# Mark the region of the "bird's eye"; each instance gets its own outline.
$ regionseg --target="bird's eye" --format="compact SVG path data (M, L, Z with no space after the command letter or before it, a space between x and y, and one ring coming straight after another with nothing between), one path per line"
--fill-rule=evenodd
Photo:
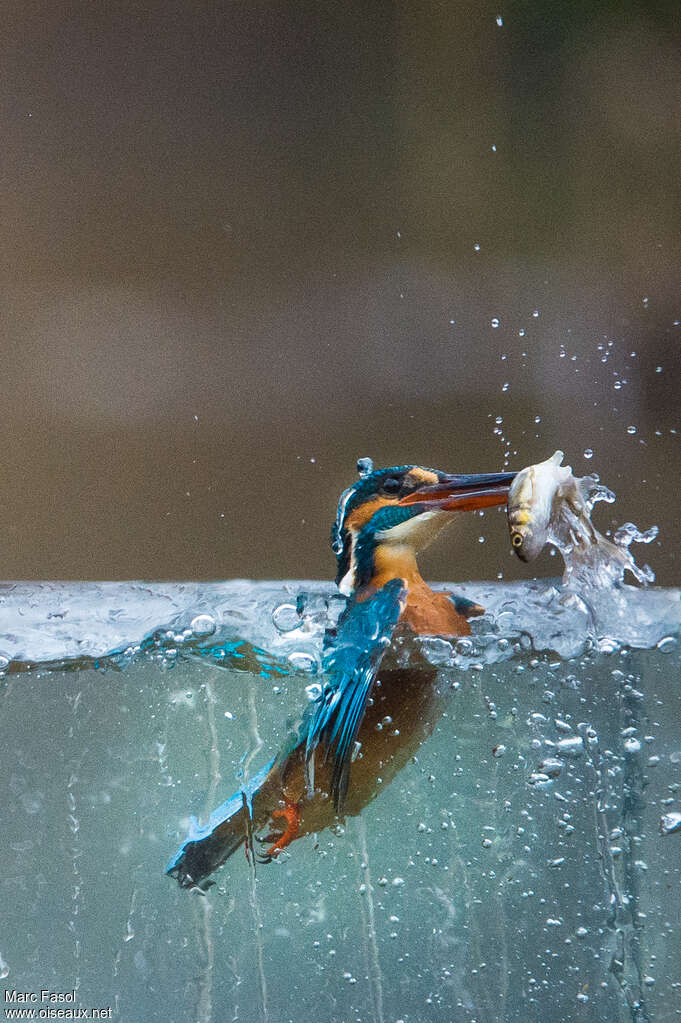
M399 479L391 477L385 480L383 484L383 488L384 492L390 494L394 494L398 492L401 488L401 483Z
M513 547L518 548L522 546L523 542L523 536L519 533L514 533L511 540Z

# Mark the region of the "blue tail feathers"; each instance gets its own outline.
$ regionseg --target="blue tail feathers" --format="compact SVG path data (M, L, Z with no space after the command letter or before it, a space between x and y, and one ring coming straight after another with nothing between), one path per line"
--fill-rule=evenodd
M253 802L260 791L275 761L272 760L236 793L214 810L205 826L201 827L195 817L191 817L189 833L167 866L166 873L176 878L182 887L207 887L204 883L208 876L227 860L247 838L249 826L244 814L245 806L253 817Z

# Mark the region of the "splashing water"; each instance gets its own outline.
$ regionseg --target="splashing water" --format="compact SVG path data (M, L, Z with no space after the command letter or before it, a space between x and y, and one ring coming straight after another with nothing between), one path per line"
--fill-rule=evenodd
M579 479L572 478L581 491L586 493L583 510L577 511L566 501L561 501L555 515L549 522L548 540L561 554L565 563L563 586L577 592L588 590L605 590L622 585L625 573L629 571L637 581L645 585L654 582L655 574L647 564L639 567L630 550L632 542L650 544L658 536L658 526L653 526L642 533L634 523L626 523L614 534L612 542L604 537L591 522L593 507L599 502L613 503L616 495L592 476Z
M581 478L573 476L570 466L562 466L563 453L557 450L551 458L522 470L515 479L509 494L508 517L512 546L522 561L533 561L547 544L555 548L564 560L564 571L561 587L554 590L549 601L554 611L571 609L585 617L584 627L600 650L615 649L623 643L646 645L651 636L655 616L666 612L659 602L659 591L646 600L640 590L624 583L625 572L630 572L644 587L654 581L654 573L648 565L638 566L630 550L632 542L648 544L656 538L658 531L656 525L642 533L634 523L623 524L610 541L600 533L591 520L593 509L598 502L613 503L616 495L592 475Z

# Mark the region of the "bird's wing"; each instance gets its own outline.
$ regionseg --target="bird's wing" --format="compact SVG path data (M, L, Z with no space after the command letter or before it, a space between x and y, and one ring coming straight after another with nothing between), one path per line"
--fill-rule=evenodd
M336 635L330 642L324 657L324 672L327 680L321 695L312 707L304 723L306 735L306 759L309 787L313 788L312 768L316 747L322 746L327 760L333 758L331 793L336 810L340 814L348 787L351 763L355 742L383 653L388 646L404 603L406 588L402 580L393 579L365 601L350 600L339 621Z

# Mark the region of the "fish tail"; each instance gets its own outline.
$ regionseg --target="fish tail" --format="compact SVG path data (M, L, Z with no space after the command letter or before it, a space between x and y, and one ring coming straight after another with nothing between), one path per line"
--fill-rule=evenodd
M250 846L255 816L259 821L264 816L263 793L265 782L274 764L273 760L252 778L237 792L214 811L205 827L200 827L196 818L192 817L188 835L167 866L166 873L176 879L181 887L206 889L210 884L207 879L220 866L244 843Z

